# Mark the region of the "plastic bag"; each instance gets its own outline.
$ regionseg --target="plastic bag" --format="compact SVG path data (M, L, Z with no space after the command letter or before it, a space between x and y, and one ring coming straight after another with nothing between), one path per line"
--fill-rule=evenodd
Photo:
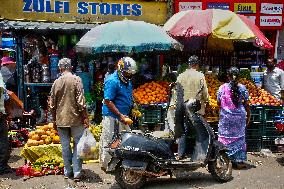
M77 157L83 160L88 160L95 159L97 158L96 141L93 135L88 128L86 128L77 146Z

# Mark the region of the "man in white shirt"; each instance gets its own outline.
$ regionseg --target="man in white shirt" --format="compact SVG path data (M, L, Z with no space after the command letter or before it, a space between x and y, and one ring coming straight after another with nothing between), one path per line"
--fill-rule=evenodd
M196 99L200 100L201 104L201 108L198 113L205 116L205 107L209 100L209 95L207 86L204 74L198 71L200 62L198 57L195 54L188 59L189 68L177 77L177 82L181 87L183 91L183 101L185 102L191 99ZM184 128L183 119L181 118L172 118L180 114L176 108L175 108L177 100L177 91L174 91L171 100L170 106L167 117L167 121L171 129L174 127L175 133L175 137L179 139L178 144L178 159L185 157L186 146L185 139L188 132L189 128ZM171 126L173 123L175 126Z
M282 100L283 102L284 96L284 71L276 67L277 61L277 59L268 59L266 63L267 69L264 73L263 82L263 88L270 93L279 100Z

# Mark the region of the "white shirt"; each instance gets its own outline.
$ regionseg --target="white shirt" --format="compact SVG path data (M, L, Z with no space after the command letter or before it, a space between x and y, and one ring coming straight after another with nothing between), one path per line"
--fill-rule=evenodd
M264 73L263 82L264 89L270 93L275 97L278 99L282 98L281 97L281 90L284 90L284 71L276 67L272 70L274 71L269 71L267 69Z
M201 109L198 113L202 115L205 115L205 102L208 102L209 98L209 95L207 86L204 74L194 69L187 69L186 71L182 73L178 76L177 80L182 86L184 90L184 101L186 101L190 99L195 99L197 94L201 88L202 84L203 86L201 92L197 97L197 99L201 101ZM171 100L171 105L175 104L176 98L176 93L174 90L173 97Z

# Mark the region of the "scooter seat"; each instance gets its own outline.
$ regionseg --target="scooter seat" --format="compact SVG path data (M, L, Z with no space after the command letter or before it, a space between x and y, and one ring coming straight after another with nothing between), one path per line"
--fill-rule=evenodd
M168 140L173 139L174 141L174 138L173 138L171 133L167 131L154 131L148 134L154 137L162 139L170 139Z

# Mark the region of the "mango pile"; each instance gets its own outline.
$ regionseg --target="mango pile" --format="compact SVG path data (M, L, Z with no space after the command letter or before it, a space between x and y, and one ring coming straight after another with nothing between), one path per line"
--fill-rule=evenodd
M273 96L268 92L261 88L256 86L254 83L244 78L242 78L238 81L242 84L245 85L249 93L250 101L250 105L260 105L275 106L279 106L280 104L280 102Z
M170 82L157 82L151 81L153 82L146 83L133 90L133 95L136 102L142 105L153 104L159 103L163 103L167 102L168 97L169 83Z
M27 146L36 146L41 145L54 143L55 144L59 144L60 142L60 138L58 135L57 131L53 129L53 123L49 123L48 125L40 126L36 126L36 130L29 133L29 138L27 142Z

